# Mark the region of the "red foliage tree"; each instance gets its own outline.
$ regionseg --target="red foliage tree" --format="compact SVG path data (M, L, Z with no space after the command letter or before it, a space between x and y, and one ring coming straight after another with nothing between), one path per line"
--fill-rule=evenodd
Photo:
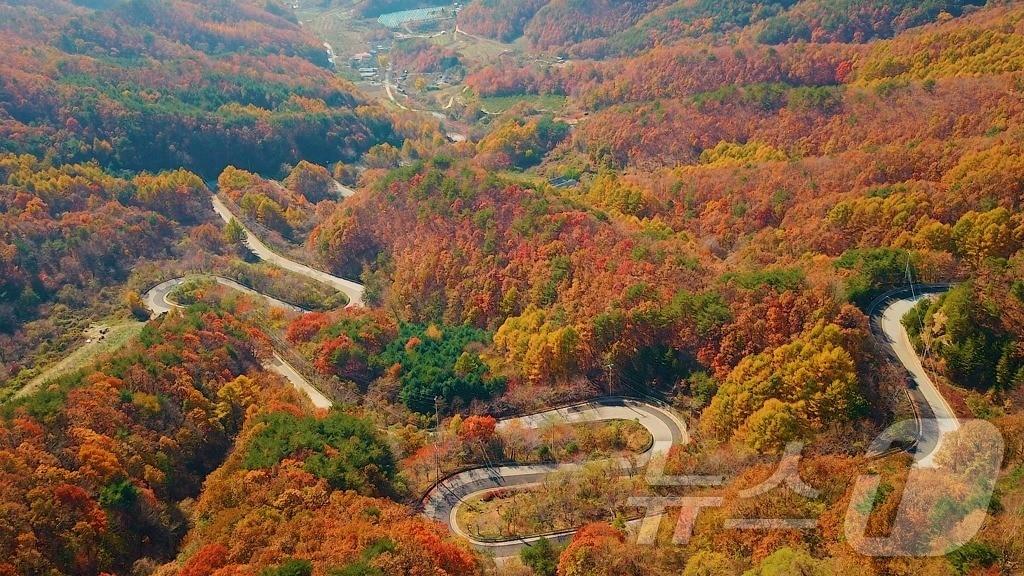
M496 419L492 416L480 416L474 415L466 418L459 427L458 434L459 438L465 441L472 441L486 443L493 439L495 433L496 423Z
M197 551L192 557L187 560L178 573L178 576L209 576L227 563L227 559L228 551L226 547L218 543L205 545Z

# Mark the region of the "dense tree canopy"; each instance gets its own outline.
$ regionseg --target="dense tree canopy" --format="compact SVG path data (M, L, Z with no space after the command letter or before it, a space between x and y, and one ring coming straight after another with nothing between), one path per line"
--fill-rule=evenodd
M0 155L0 272L0 331L11 332L56 302L77 308L93 300L88 290L123 282L134 265L147 258L156 259L169 254L184 232L183 224L194 224L205 219L208 191L200 178L186 171L139 175L129 179L116 177L93 163L54 166L29 155Z
M273 174L284 164L304 159L324 163L353 158L393 132L385 115L365 107L349 85L330 74L324 48L291 21L267 9L276 3L241 0L209 6L202 2L138 0L114 3L108 9L93 11L63 1L0 3L0 36L3 49L0 68L0 150L47 155L65 162L92 159L118 169L157 170L186 167L210 179L228 164Z
M759 450L780 450L787 442L805 437L810 430L819 430L838 422L848 421L856 415L861 406L854 360L844 346L844 336L837 325L816 326L800 338L773 351L745 358L728 375L702 417L702 430L722 439L734 435Z
M388 484L394 473L394 465L388 446L376 436L371 424L336 411L325 418L299 417L284 412L266 416L259 431L250 441L244 459L245 466L250 469L272 468L286 458L302 454L305 460L305 469L318 477L323 478L335 489L352 490L369 495L387 493L392 489Z
M138 342L21 400L5 405L0 430L0 456L6 462L0 483L5 513L0 569L15 573L58 571L62 573L123 571L145 556L157 561L171 559L183 534L181 500L196 496L207 473L213 470L224 457L240 423L230 415L245 411L262 393L270 397L282 390L265 376L231 378L257 367L247 328L233 317L193 313L146 326Z
M271 310L208 279L191 279L174 294L186 308L149 322L123 347L0 407L0 572L306 576L478 574L492 568L408 506L442 471L492 458L594 456L635 442L581 440L619 432L620 423L557 444L550 429L508 440L495 417L605 394L663 398L692 423L693 442L673 449L665 466L681 473L724 475L721 506L702 511L689 544L670 544L663 529L652 548L635 546L602 487L617 486L609 469L560 494L586 501L579 518L613 520L583 527L563 552L541 544L521 558L537 574L891 575L989 572L1021 564L1018 473L1006 474L977 541L942 558L868 559L851 554L843 529L844 513L874 506L878 528L897 513L910 457L899 453L866 464L859 455L880 428L911 412L902 375L877 351L865 313L874 297L909 280L958 284L948 293L917 305L903 321L940 390L960 416L989 419L1004 431L1008 471L1021 467L1024 298L1023 10L1019 5L965 0L644 0L472 0L457 17L462 33L419 38L412 26L399 32L384 64L456 81L432 115L374 105L330 67L323 44L279 0L0 1L0 376L23 373L28 339L46 347L73 310L79 323L109 315L144 319L144 288L193 270L212 271L318 311ZM347 301L254 260L245 247L243 224L282 254L365 284L367 308L345 309ZM798 471L820 495L805 500L782 490L743 495L771 475L782 447L794 439L809 444ZM374 44L386 36L371 20L382 12L434 4L429 0L300 3L299 15L329 9L356 18ZM273 351L338 405L321 411L263 366ZM728 521L744 518L815 518L814 531L731 530ZM851 502L850 485L868 466L882 478L874 502ZM225 227L207 207L212 190L237 214ZM522 492L514 497L548 509L552 489L541 499Z

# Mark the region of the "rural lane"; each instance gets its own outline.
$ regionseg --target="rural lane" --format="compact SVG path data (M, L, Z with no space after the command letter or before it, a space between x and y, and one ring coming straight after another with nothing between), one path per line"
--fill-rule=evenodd
M894 359L905 367L915 385L908 390L918 416L919 427L915 458L917 467L934 467L934 456L944 434L960 428L955 413L925 371L901 322L903 315L921 299L946 289L933 287L920 294L903 298L882 298L871 308L870 313ZM473 548L496 558L504 558L515 555L541 538L537 536L500 541L486 541L474 537L459 526L456 517L459 506L470 497L503 488L516 487L523 488L540 484L553 472L578 470L581 465L573 463L532 465L506 465L475 468L454 474L440 482L429 491L422 501L424 515L446 524L453 533L468 541ZM621 458L617 463L626 473L641 468L651 460L666 455L673 444L686 444L689 440L685 424L668 409L638 401L623 399L604 399L535 414L501 420L496 428L500 431L516 428L537 429L551 423L583 423L617 419L636 420L651 434L653 441L651 448L630 461ZM568 541L576 530L572 529L544 535L547 539L558 542Z
M246 246L260 259L284 269L329 286L347 295L349 299L348 307L363 307L364 287L357 283L338 277L291 260L273 251L235 217L223 202L215 195L211 195L211 201L215 212L227 223L234 219L244 229ZM283 376L299 390L305 392L316 408L328 409L334 404L307 380L275 351L271 359L265 363L264 367ZM168 299L170 293L189 278L179 277L162 282L145 293L143 300L155 318L181 306ZM217 283L243 293L262 298L272 307L302 313L306 310L251 289L232 280L217 276L207 276L215 279ZM355 192L336 184L340 193L351 195Z
M284 377L298 390L305 393L310 399L314 407L321 409L330 409L333 405L332 401L325 396L274 350L272 357L264 363L264 367ZM183 307L167 297L171 292L190 278L200 278L204 275L197 275L190 277L179 277L161 283L147 291L143 297L143 301L156 318L174 309ZM243 293L264 299L270 307L294 312L305 313L303 309L246 287L230 279L214 276L205 276L214 278L217 283Z
M159 316L181 306L168 299L168 295L176 288L191 277L179 277L161 283L147 291L143 297L143 301L155 316ZM192 278L213 278L217 283L243 293L264 299L270 306L295 312L305 312L302 308L293 305L251 289L237 282L223 277L198 274Z
M960 428L955 413L927 374L900 320L920 299L947 288L925 289L924 293L896 299L897 291L879 298L870 308L869 313L892 357L907 370L914 384L908 391L917 413L920 428L915 458L917 466L933 466L933 458L944 434ZM538 540L540 536L495 542L476 539L461 528L456 521L457 507L469 497L501 488L534 486L554 472L578 470L581 465L572 463L481 467L457 473L441 481L429 491L422 501L424 515L447 525L452 532L465 539L475 548L498 558L511 556ZM620 458L615 463L626 472L637 471L653 459L665 457L672 445L688 443L689 439L685 424L668 409L641 401L619 398L605 398L539 413L506 419L498 422L498 430L537 429L553 423L588 423L621 419L637 421L652 436L652 445L644 452L630 459ZM344 292L350 299L349 307L363 307L363 286L291 260L275 252L243 225L247 246L261 259ZM333 404L275 352L266 367L282 375L310 397L315 407L328 408ZM144 300L156 316L178 306L167 298L168 294L186 279L178 278L164 282L147 292ZM231 280L217 277L219 283L242 292L266 298L269 305L302 311L293 306L245 287ZM238 220L215 194L211 198L215 212L226 222ZM545 535L552 541L568 541L575 529Z

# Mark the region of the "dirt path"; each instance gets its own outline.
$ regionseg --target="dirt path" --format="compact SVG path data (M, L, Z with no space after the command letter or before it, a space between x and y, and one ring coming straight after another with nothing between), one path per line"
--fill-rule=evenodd
M131 320L103 322L92 325L84 333L87 341L64 358L48 367L14 394L13 398L21 398L37 390L46 383L73 372L94 361L98 356L115 351L140 333L145 323Z

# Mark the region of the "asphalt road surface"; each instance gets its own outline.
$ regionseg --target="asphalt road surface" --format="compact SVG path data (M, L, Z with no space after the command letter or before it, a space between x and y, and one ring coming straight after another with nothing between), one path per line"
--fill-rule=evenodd
M264 367L284 377L297 389L305 393L310 399L315 408L328 409L334 404L279 355L276 351L270 360L264 363ZM168 296L177 287L189 278L182 277L169 280L162 283L147 291L143 298L144 302L152 312L155 318L182 306L172 301ZM264 294L258 292L229 279L220 277L212 277L220 284L246 294L265 299L269 306L293 312L305 312L305 310Z
M923 367L921 361L913 347L901 322L902 318L920 299L929 297L933 292L894 300L888 303L879 314L879 322L887 344L896 358L909 373L909 377L913 383L909 391L912 400L918 408L921 423L920 438L915 459L917 467L925 467L934 466L934 457L944 435L959 428L959 423L954 411L935 385Z
M423 502L425 515L446 524L453 533L465 539L477 550L497 558L506 558L517 554L525 547L539 540L540 536L495 542L480 540L467 533L456 521L457 509L467 498L501 488L514 487L524 488L541 483L553 472L577 470L580 464L519 465L483 467L455 474L441 482L426 495ZM917 411L920 428L915 460L918 467L934 466L934 456L944 434L960 428L955 413L925 371L901 322L902 317L926 294L880 301L881 312L873 311L886 344L890 347L893 357L905 367L913 384L908 391ZM580 423L616 419L637 420L654 438L651 448L631 461L618 461L624 472L645 466L651 459L665 455L674 443L684 444L689 440L685 425L667 409L633 400L598 400L593 402L537 414L502 420L498 425L499 430L517 426L526 429L536 429L550 422ZM543 536L554 541L568 541L576 530L568 530ZM942 289L932 289L932 294Z

